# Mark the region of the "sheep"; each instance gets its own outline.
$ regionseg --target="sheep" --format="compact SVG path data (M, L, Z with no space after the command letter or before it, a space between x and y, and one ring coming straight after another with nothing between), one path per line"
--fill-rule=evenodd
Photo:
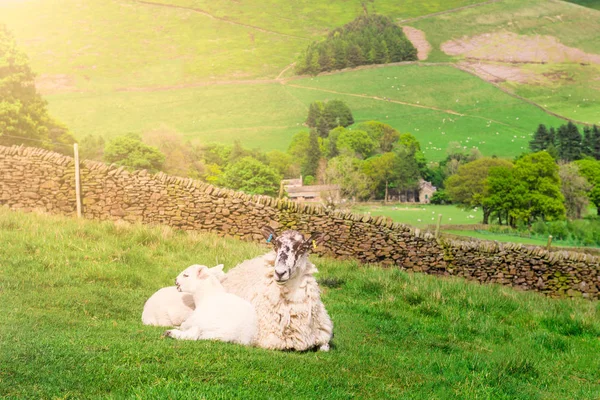
M323 235L315 232L307 239L299 232L289 229L278 236L273 228L268 226L262 229L263 236L274 245L274 251L244 262L228 271L222 283L226 290L251 302L256 310L258 318L258 331L255 345L266 349L302 351L317 348L322 351L328 351L332 337L333 324L321 300L319 287L313 275L318 269L307 259L310 249L323 241Z
M253 305L234 294L226 293L219 279L210 273L207 267L194 265L181 272L175 281L179 291L192 294L196 308L186 320L181 324L180 329L167 330L163 336L186 340L195 340L210 339L247 345L253 344L257 329L257 317Z
M145 303L142 314L142 321L144 325L165 326L178 326L182 324L194 310L195 306L192 294L179 292L176 286L170 286L161 289L154 293ZM221 281L225 274L223 271L223 265L221 264L207 270Z

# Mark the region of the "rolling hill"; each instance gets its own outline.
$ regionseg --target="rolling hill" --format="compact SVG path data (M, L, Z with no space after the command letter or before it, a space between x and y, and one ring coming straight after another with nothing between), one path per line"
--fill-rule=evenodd
M364 11L361 2L287 1L209 2L194 0L137 1L133 0L87 1L32 0L27 2L11 1L0 3L0 21L7 24L30 57L33 68L38 74L37 86L49 102L50 112L69 126L78 139L90 133L108 138L128 132L143 133L165 125L197 143L240 140L246 146L285 150L293 134L301 130L310 101L340 98L350 105L357 121L377 119L418 137L429 160L442 159L448 142L459 141L466 147L478 147L485 155L514 156L525 150L530 135L539 123L556 126L565 123L557 115L588 123L600 123L600 66L594 62L600 51L598 12L566 2L538 0L399 2L387 1L367 3L369 11L386 14L402 25L420 30L432 49L426 62L340 72L315 78L293 77L291 65L308 42L322 38L329 29L342 25ZM541 52L524 51L537 45L546 49ZM524 60L510 59L522 49Z

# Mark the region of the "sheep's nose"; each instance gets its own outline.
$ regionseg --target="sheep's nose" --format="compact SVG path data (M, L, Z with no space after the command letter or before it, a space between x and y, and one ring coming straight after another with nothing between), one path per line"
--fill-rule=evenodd
M275 273L277 280L281 280L281 278L285 275L286 271L281 272L281 273L276 270L275 269Z

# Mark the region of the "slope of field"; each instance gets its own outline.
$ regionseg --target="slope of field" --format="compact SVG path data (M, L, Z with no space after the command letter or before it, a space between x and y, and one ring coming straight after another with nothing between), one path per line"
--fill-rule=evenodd
M555 300L533 293L520 293L505 287L474 284L455 279L439 278L315 257L322 289L322 297L335 325L335 348L328 353L314 352L301 353L269 351L224 343L176 341L160 337L165 328L142 326L140 316L144 301L158 288L170 285L179 271L194 263L212 264L223 263L228 268L269 248L208 235L189 234L165 228L118 225L11 212L0 208L0 316L0 396L4 398L177 398L186 399L209 398L318 398L337 399L360 398L422 398L591 399L600 397L600 307L598 302Z
M444 159L449 142L459 142L465 149L477 147L484 154L511 158L526 150L532 133L540 123L557 126L565 122L509 95L491 85L469 74L449 66L403 65L369 69L287 81L284 85L279 83L219 85L164 91L140 92L122 92L104 95L86 94L65 94L48 96L52 113L69 125L78 137L88 134L98 134L108 137L129 132L144 132L163 125L172 127L197 143L216 141L230 143L237 139L247 146L268 149L286 149L293 134L306 129L303 125L310 102L341 99L349 105L357 121L378 120L389 124L400 131L414 134L419 140L428 160Z
M0 23L6 23L14 32L18 42L29 56L34 70L40 75L38 86L44 92L112 90L125 87L170 86L221 79L237 80L263 78L275 78L311 41L320 39L332 28L345 24L364 12L361 1L355 0L345 2L272 0L267 2L255 0L244 1L138 0L86 0L0 1ZM481 2L477 0L430 1L425 3L414 0L402 2L385 0L373 5L365 1L370 10L396 17L410 17Z
M537 103L551 111L572 119L589 123L600 123L600 12L561 1L529 0L507 0L446 14L421 19L408 24L425 32L428 40L433 48L429 57L429 61L460 61L461 66L502 87Z

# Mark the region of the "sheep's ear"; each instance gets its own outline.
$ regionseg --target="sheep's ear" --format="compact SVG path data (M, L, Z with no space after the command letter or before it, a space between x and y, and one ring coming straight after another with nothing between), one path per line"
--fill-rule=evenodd
M275 239L277 238L277 234L275 230L270 226L266 225L268 226L264 226L261 230L261 232L264 238L270 243Z
M223 272L224 266L224 264L220 264L210 269L214 272L213 273Z
M209 276L208 269L206 266L200 266L199 270L198 268L197 277L200 279L205 279Z
M313 232L310 237L304 241L304 246L303 246L306 250L310 250L315 248L322 243L323 243L325 236L323 233L317 232Z

